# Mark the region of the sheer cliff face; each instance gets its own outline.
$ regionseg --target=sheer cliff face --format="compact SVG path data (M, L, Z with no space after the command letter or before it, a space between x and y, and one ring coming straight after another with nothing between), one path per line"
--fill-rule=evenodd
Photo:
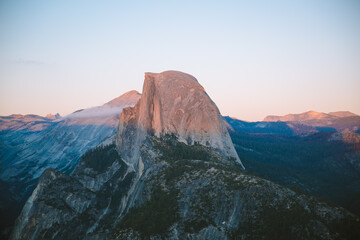
M119 135L122 135L127 130L125 126L136 126L141 133L134 134L139 138L146 133L153 134L158 137L168 134L175 134L179 140L188 144L200 143L205 146L211 147L225 157L232 158L241 165L241 162L234 148L224 122L217 107L207 94L204 89L193 76L177 71L168 71L160 73L146 73L143 88L143 93L141 98L134 109L122 112ZM136 158L129 161L136 162Z

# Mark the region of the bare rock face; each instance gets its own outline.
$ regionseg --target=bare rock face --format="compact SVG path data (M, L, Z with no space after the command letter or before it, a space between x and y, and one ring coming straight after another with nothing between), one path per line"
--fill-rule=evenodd
M142 96L134 109L123 111L120 124L119 133L119 144L121 149L132 147L144 138L145 134L153 134L158 137L168 134L175 134L180 141L191 145L196 143L213 148L223 156L230 158L234 158L237 163L242 164L235 150L223 119L217 107L207 94L204 89L193 76L177 71L167 71L160 73L145 73L145 78ZM131 131L135 138L129 147L129 141L123 141L126 132L130 126L137 128L138 132ZM129 162L137 164L136 156L129 157Z

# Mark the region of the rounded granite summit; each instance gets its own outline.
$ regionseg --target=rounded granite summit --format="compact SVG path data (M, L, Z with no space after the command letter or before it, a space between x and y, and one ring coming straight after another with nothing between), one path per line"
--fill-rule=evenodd
M140 100L137 104L134 111L124 111L123 114L129 113L136 114L137 124L137 129L159 136L169 134L173 134L177 136L179 140L188 144L200 143L200 144L211 147L226 157L234 158L240 164L242 164L235 150L223 119L217 107L207 94L196 78L188 74L177 71L167 71L160 73L145 73L145 78L143 86L143 92ZM121 119L129 119L125 115Z
M187 82L194 82L198 83L197 79L191 75L180 71L170 70L168 71L166 71L159 73L146 72L145 75L145 80L151 78L156 78L158 82L162 83L164 81L175 82L179 82L181 81L182 83Z

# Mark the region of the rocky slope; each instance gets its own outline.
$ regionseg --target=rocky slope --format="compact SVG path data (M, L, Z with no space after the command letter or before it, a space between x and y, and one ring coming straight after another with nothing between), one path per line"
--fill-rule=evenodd
M327 132L320 132L304 137L273 134L252 134L233 131L231 134L232 140L239 155L246 167L246 170L259 176L286 186L300 190L337 204L349 210L353 213L360 215L359 201L360 199L360 155L356 150L355 145L344 142L341 133Z
M143 96L134 108L127 108L122 112L116 142L108 145L95 148L85 154L71 177L52 169L46 170L42 175L39 183L24 207L13 232L12 239L199 239L343 239L359 238L359 218L343 209L332 206L249 174L244 170L236 154L215 104L210 100L195 79L187 74L172 71L159 74L146 74ZM199 102L196 114L192 106ZM194 96L198 101L191 101ZM210 118L215 124L205 119Z
M13 115L0 118L0 182L1 196L0 200L1 220L1 228L11 225L18 214L18 208L22 206L35 187L38 179L46 168L53 168L68 174L71 173L79 161L81 156L87 151L95 147L114 136L117 130L119 122L119 117L124 107L133 106L140 99L140 94L135 91L131 91L99 107L94 107L79 111L59 119L47 118L34 115Z
M152 161L151 167L145 169L139 180L135 172L122 161L119 155L107 158L107 164L103 162L103 155L115 150L114 146L97 149L85 156L78 167L76 176L68 176L51 169L45 171L37 187L23 209L13 233L12 239L74 239L74 235L78 239L146 239L150 237L154 239L247 239L263 238L268 239L349 239L357 237L356 229L359 225L359 219L342 208L330 206L311 197L300 194L260 178L252 176L241 170L228 165L216 159L217 154L202 146L189 146L177 141L176 138L169 137L165 139L150 138L153 148L143 146L141 155L150 157L143 161ZM186 150L179 156L180 149ZM92 185L98 181L99 185Z
M345 131L333 133L329 139L329 141L341 141L351 146L351 147L356 153L360 154L360 134L355 133L349 130L343 130ZM360 168L360 163L359 166Z

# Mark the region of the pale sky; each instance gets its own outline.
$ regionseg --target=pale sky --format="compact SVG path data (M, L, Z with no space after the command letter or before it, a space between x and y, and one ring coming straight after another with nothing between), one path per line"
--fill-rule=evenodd
M159 72L167 70L179 70L190 74L197 78L223 114L250 121L261 120L267 115L281 115L312 110L324 112L347 110L360 115L360 0L342 0L224 1L177 1L173 0L159 1L76 1L0 0L0 115L9 115L15 113L44 115L58 112L65 115L79 109L100 105L130 90L142 91L144 72Z

